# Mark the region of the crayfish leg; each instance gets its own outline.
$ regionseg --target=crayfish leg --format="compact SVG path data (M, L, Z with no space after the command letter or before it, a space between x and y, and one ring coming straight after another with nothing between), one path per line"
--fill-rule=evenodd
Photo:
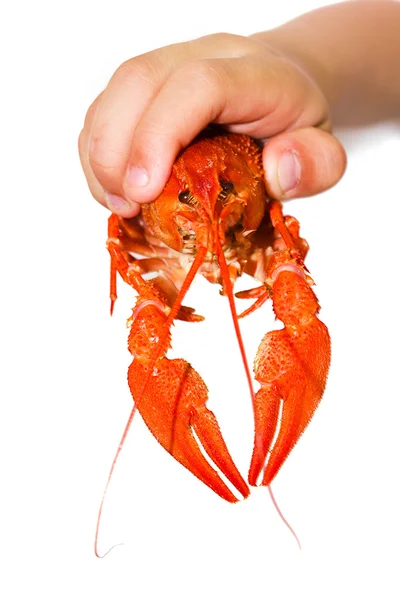
M243 318L253 313L259 308L271 297L270 292L266 286L263 285L256 288L251 289L236 293L235 297L243 299L250 299L256 298L255 302L248 308L238 315L238 319Z
M131 268L131 264L128 261L121 247L121 233L118 215L112 214L108 220L108 233L107 246L110 256L110 296L111 304L110 311L112 315L115 302L117 298L116 285L116 278L118 272L124 281L139 292L140 288L145 282L138 272Z
M266 334L259 347L255 362L255 374L262 387L256 395L255 408L255 444L249 472L249 483L254 486L266 463L261 485L269 485L279 470L309 423L323 395L330 361L330 339L327 327L316 317L319 307L316 297L304 277L291 270L282 270L278 275L273 287L273 302L275 314L285 325L283 329ZM282 404L280 423L278 415Z

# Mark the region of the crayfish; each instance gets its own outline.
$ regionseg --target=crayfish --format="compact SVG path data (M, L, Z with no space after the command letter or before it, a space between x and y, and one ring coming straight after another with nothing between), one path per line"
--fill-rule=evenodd
M299 222L291 216L283 216L281 202L268 198L265 188L261 149L253 139L243 135L219 133L202 135L184 150L176 160L169 180L160 196L152 203L143 205L140 216L128 219L110 215L107 246L111 257L111 313L116 299L116 273L138 293L129 323L130 328L128 347L133 357L128 373L128 380L135 407L158 442L177 460L221 497L231 503L238 500L208 460L207 455L243 498L249 496L249 487L259 484L269 486L311 419L321 399L325 387L330 360L330 340L327 328L318 318L319 303L311 287L314 283L304 262L309 244L299 235ZM221 292L228 298L248 380L253 390L238 322L271 298L274 314L283 324L284 328L266 334L261 341L254 363L255 378L261 386L256 393L251 391L255 425L254 446L247 483L237 469L225 443L216 417L207 407L207 388L202 378L186 360L166 358L171 344L171 326L176 318L190 323L204 319L182 303L196 273L221 287ZM255 288L237 293L235 297L252 299L251 307L238 316L236 311L233 288L235 281L244 272L260 282ZM123 437L123 442L133 416L133 411Z

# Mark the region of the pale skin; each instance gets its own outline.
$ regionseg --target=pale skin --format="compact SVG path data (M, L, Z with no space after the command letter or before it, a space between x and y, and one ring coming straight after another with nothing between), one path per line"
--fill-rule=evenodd
M400 117L400 3L389 0L353 0L322 8L303 15L278 28L245 37L221 33L182 43L164 47L128 60L119 67L104 90L89 108L79 140L80 159L90 190L96 200L120 216L131 217L139 213L141 204L154 200L162 192L177 154L209 123L219 124L229 131L251 135L264 143L263 158L267 188L270 196L283 200L313 195L328 189L340 180L346 166L346 156L343 148L331 132L334 126L382 121Z

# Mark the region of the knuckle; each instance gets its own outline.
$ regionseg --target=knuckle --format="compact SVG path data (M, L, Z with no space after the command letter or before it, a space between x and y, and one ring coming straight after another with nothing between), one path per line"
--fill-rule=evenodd
M206 59L200 59L189 63L186 67L182 67L186 72L189 81L202 85L204 85L213 90L218 92L224 89L226 78L226 74L220 63L216 60Z
M155 65L155 61L150 58L149 55L142 55L128 60L121 64L113 76L118 80L118 82L124 85L136 86L141 83L144 83L153 88L157 83L159 79L159 68Z
M230 57L241 56L246 52L254 50L254 41L241 35L224 32L220 32L218 33L212 33L197 39L196 42L201 49L203 47L207 49L211 46L215 51L215 55L222 57Z
M240 36L226 32L215 32L206 36L209 41L214 42L221 42L224 44L231 41L232 40L236 41L236 40L240 39Z

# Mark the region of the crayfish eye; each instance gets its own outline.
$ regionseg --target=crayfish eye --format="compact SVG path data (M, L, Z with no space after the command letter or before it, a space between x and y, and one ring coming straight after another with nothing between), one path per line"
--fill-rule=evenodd
M188 203L190 196L190 191L188 190L186 190L179 193L178 198L179 202L186 204Z
M235 191L233 183L230 181L220 181L221 190L219 194L219 200L223 202L227 200L228 196L233 192Z
M230 181L221 181L220 184L224 193L227 195L233 191L234 187L233 183Z

